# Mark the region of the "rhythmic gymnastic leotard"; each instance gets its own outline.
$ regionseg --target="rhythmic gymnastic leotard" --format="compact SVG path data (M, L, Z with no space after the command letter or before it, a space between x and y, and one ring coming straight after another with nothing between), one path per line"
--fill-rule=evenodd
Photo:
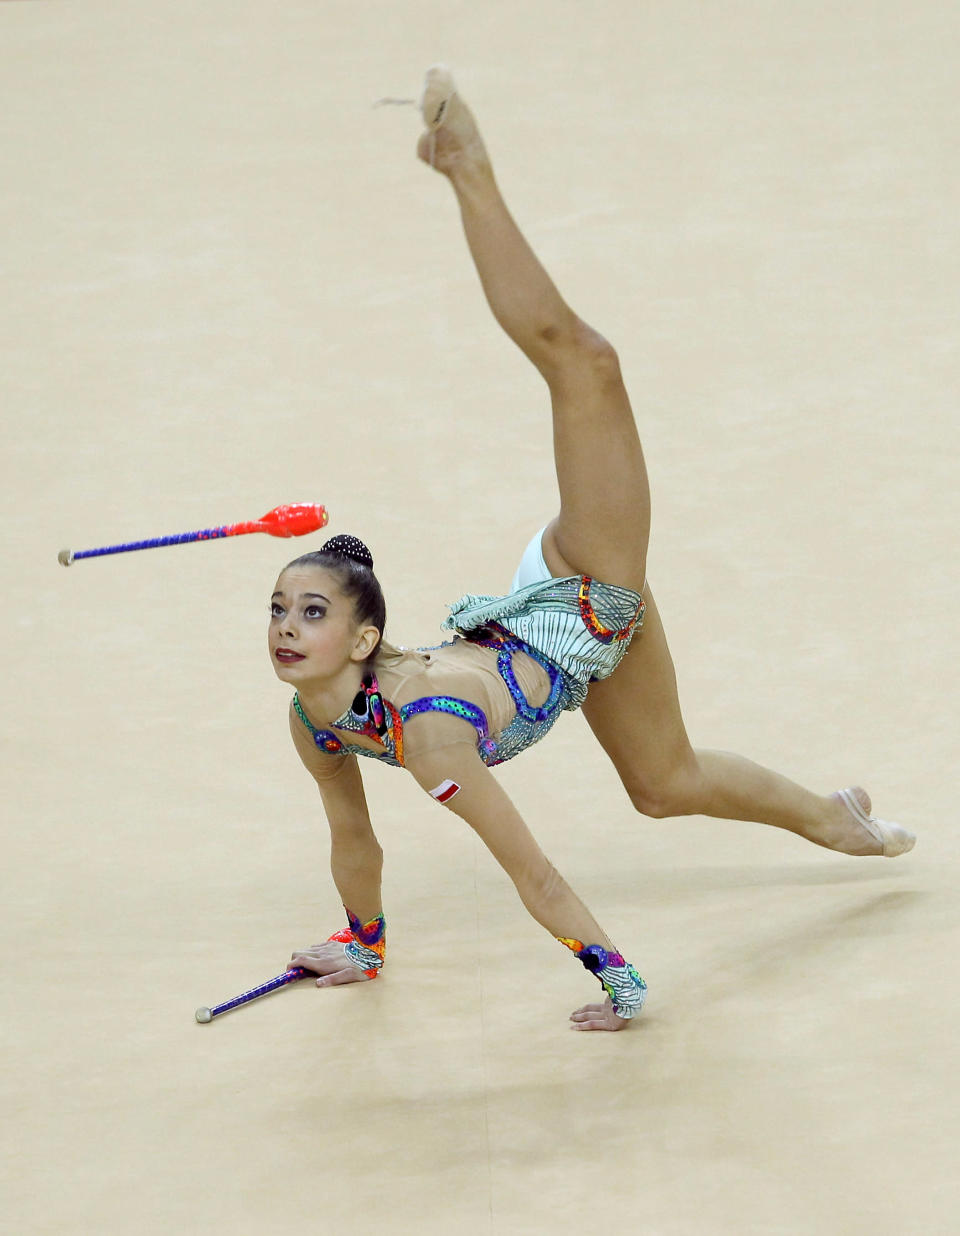
M479 757L490 766L506 761L547 735L563 710L575 710L585 701L589 683L609 675L622 658L643 616L643 601L638 593L581 576L540 581L502 597L468 595L453 605L444 626L460 632L452 641L434 648L382 650L349 709L326 728L316 728L294 696L294 708L320 750L331 755L359 754L403 767L408 757L462 740L463 722L474 727ZM408 733L406 726L414 717L418 720Z

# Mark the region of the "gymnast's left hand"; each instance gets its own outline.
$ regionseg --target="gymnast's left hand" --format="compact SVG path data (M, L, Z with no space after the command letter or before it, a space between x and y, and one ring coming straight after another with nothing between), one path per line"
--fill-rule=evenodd
M609 995L602 1004L590 1004L583 1006L571 1014L571 1028L580 1031L600 1030L611 1031L618 1031L627 1028L630 1024L630 1020L619 1017L614 1011L612 1002Z
M300 967L312 971L320 976L317 980L317 986L325 987L347 983L370 981L368 975L362 970L355 966L345 957L343 944L335 941L328 941L294 953L286 969Z

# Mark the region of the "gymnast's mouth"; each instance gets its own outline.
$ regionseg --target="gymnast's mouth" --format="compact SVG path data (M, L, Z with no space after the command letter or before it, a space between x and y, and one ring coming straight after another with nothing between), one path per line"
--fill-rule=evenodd
M277 660L286 663L293 663L305 659L304 655L288 649L282 648L278 648L274 654Z

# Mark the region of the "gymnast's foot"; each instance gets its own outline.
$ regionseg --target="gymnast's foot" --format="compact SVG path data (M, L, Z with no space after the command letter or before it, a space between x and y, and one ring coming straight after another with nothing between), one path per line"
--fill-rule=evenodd
M433 65L426 73L420 107L427 130L420 138L417 150L418 157L452 179L461 174L473 172L490 173L489 157L472 114L460 97L449 70L444 65Z
M809 838L831 849L852 855L894 857L912 850L916 839L914 834L897 824L871 817L871 799L861 786L835 792L830 798L834 808L830 825L821 836Z

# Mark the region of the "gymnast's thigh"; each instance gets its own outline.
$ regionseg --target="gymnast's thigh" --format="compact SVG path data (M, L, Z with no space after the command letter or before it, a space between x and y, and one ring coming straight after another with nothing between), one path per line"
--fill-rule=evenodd
M583 712L595 736L609 755L629 794L641 797L686 771L695 760L685 728L679 703L675 670L653 594L647 582L643 591L646 609L642 631L633 638L628 653L611 676L591 685Z
M648 581L643 586L645 609L642 630L634 636L626 656L611 676L591 685L582 710L590 727L612 761L629 795L640 802L695 766L695 757L685 729L679 701L675 669L654 597ZM555 520L543 532L542 551L545 566L553 576L576 574L559 552L555 538Z

